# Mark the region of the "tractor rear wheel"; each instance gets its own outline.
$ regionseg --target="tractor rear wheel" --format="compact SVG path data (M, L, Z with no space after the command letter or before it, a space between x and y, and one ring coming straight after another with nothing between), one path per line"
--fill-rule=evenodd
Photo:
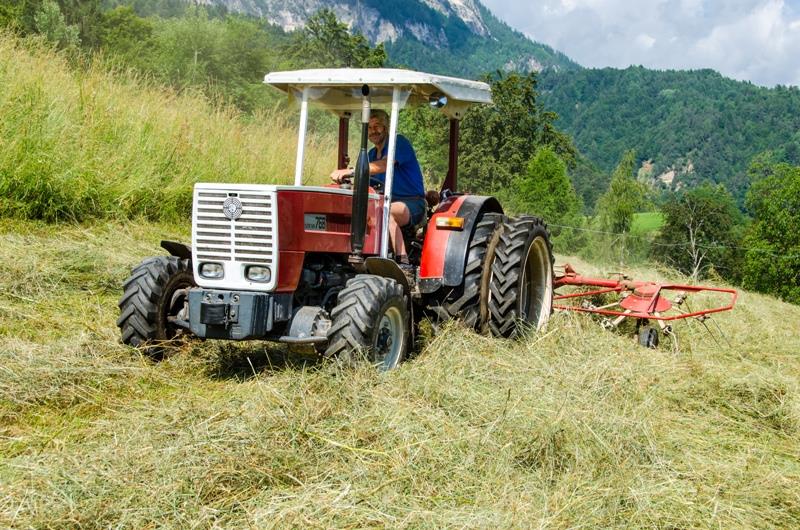
M356 360L353 356L363 351L371 363L383 371L393 369L404 359L409 347L409 316L407 300L401 285L392 279L371 275L358 275L348 281L345 287L338 295L337 305L331 311L332 324L328 332L328 345L324 354L329 357L337 357L349 362Z
M479 329L485 324L485 311L481 312L481 289L484 273L487 269L487 252L496 229L503 220L503 215L498 213L484 213L478 221L469 244L465 266L462 285L450 291L442 302L432 307L438 321L443 322L454 318L462 320L469 327Z
M124 293L118 305L121 313L116 325L121 329L122 343L140 348L149 356L157 357L163 354L165 343L179 337L185 330L173 322L184 307L187 289L196 285L193 276L189 260L170 256L159 256L146 259L135 268L123 286Z
M549 231L542 219L532 216L522 216L504 221L501 234L494 251L494 259L489 280L488 304L489 312L488 324L492 335L500 337L514 337L527 328L542 330L547 323L552 310L553 288L553 257Z

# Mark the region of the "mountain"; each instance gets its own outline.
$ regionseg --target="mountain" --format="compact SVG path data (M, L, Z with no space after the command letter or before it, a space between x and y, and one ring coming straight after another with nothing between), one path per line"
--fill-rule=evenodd
M301 28L309 16L323 8L331 9L339 19L347 23L373 43L384 43L393 65L409 66L418 69L474 78L496 69L533 70L553 69L558 70L572 70L580 67L565 55L545 45L534 42L500 21L477 0L199 0L202 4L262 18L289 31Z
M772 150L776 158L800 165L800 90L795 87L766 88L729 79L712 70L684 71L658 71L636 66L625 69L585 69L557 72L545 71L539 76L539 87L543 103L560 116L558 126L571 135L580 151L605 171L612 170L625 150L635 149L641 164L640 177L664 188L677 189L705 182L723 183L741 201L749 184L745 176L748 164L754 156L766 150Z

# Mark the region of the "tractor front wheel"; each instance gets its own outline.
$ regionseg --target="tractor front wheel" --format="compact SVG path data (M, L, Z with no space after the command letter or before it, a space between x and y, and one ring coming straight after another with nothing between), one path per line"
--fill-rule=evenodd
M499 337L516 337L524 328L543 329L548 321L552 310L553 288L553 258L549 232L542 219L531 216L522 216L518 218L507 219L501 228L502 232L496 246L489 281L488 303L489 313L488 325L492 334Z
M186 331L174 323L179 313L183 310L188 288L195 286L194 280L189 260L170 256L159 256L146 259L134 269L123 286L124 293L119 303L120 315L116 325L121 329L122 343L141 348L150 357L157 357L163 354L165 343L177 338Z
M352 362L355 354L362 352L366 354L369 361L383 371L395 368L405 357L409 344L409 315L406 298L402 286L392 279L371 275L358 275L348 281L345 288L338 294L337 304L331 311L332 324L328 332L328 345L324 354L329 357L336 357Z

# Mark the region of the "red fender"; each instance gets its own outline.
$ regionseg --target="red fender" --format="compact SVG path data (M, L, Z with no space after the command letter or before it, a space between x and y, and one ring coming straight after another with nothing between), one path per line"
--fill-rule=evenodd
M420 266L420 289L424 292L432 292L443 286L454 287L462 283L466 259L471 238L478 220L483 212L493 212L502 213L502 208L496 198L476 195L458 195L449 197L441 204L428 222ZM463 231L436 227L436 220L442 217L462 217L464 221Z

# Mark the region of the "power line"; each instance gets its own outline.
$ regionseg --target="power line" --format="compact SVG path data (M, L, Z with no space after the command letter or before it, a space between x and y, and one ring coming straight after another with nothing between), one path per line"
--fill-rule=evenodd
M722 245L717 243L711 244L701 244L697 243L695 247L706 249L732 249L743 250L749 252L757 252L766 254L772 257L790 259L800 258L800 254L778 254L771 250L751 247L746 247L731 245ZM628 233L618 233L594 229L551 223L546 223L552 227L565 228L583 232L608 235L619 237L637 239L647 239L646 235L640 235ZM649 241L650 244L654 246L674 248L679 247L687 248L692 245L689 243L661 243L654 241Z

